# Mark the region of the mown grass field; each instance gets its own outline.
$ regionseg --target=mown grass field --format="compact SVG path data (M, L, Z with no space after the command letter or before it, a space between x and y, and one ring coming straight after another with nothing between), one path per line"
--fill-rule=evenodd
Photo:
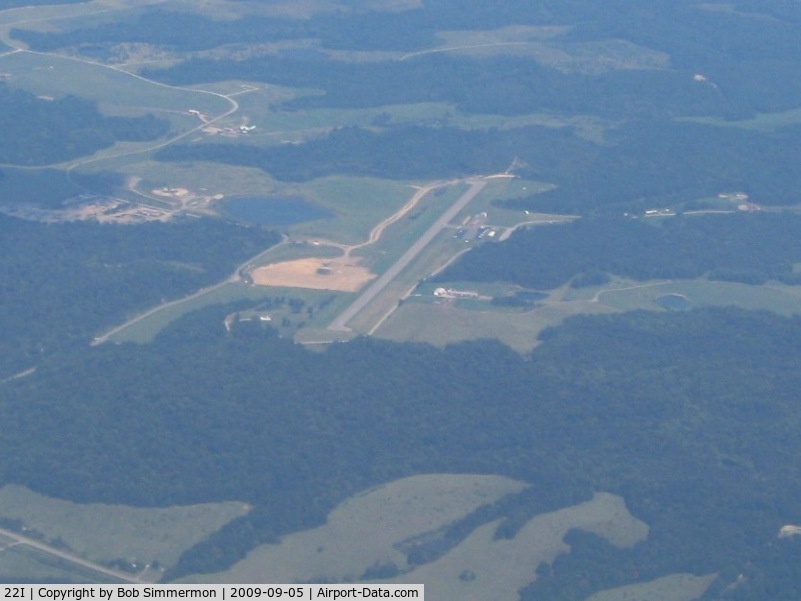
M611 313L615 310L600 304L576 303L550 303L529 311L513 311L495 308L484 310L471 310L443 302L418 302L412 297L394 312L375 333L376 336L402 342L426 342L439 346L470 340L483 339L497 339L519 352L524 353L531 351L538 343L538 336L544 328L557 325L570 316L587 313Z
M283 189L287 195L295 195L300 196L334 213L332 218L297 224L291 227L291 233L294 237L319 238L346 244L357 244L367 240L370 232L377 224L400 209L413 195L415 191L410 182L405 182L366 177L333 176L313 180L304 184L286 185Z

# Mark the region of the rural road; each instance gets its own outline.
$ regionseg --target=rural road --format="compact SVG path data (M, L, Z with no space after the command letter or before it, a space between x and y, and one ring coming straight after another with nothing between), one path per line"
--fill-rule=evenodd
M482 178L473 178L468 181L470 188L428 228L425 232L388 270L377 279L347 308L328 326L328 330L342 332L351 330L346 325L416 258L420 253L447 225L457 214L481 192L488 182Z
M140 584L146 582L131 574L114 570L74 555L7 529L0 528L0 536L7 537L15 542L5 547L3 550L16 545L24 545L41 551L69 562L127 583Z

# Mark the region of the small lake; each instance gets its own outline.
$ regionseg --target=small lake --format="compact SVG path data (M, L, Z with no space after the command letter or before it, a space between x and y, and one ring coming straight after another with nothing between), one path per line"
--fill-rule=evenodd
M226 213L233 218L248 223L267 226L285 226L330 217L334 215L329 211L318 207L300 197L236 197L229 200L225 206Z
M661 296L654 299L654 302L663 308L672 311L686 311L692 309L693 305L685 296L678 294L669 294L667 295Z

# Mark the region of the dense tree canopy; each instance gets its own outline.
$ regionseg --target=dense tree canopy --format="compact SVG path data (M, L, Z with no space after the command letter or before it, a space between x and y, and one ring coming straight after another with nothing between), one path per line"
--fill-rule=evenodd
M152 223L136 226L69 223L60 225L35 223L0 215L0 264L4 276L0 282L0 377L38 365L42 357L64 349L83 345L114 323L163 301L175 298L222 279L239 263L275 243L278 238L276 234L210 220L196 220L179 224Z
M166 133L169 126L168 122L150 115L139 117L106 117L99 112L94 102L72 96L51 100L45 100L25 91L11 88L8 84L0 82L0 103L3 107L0 117L0 129L3 133L0 143L0 163L20 165L43 165L62 161L91 153L111 145L116 141L144 141L156 139Z
M768 213L748 214L738 213L729 215L690 215L658 219L635 219L623 217L586 218L559 226L537 227L517 232L507 242L486 244L468 253L435 278L439 281L504 281L535 288L551 289L571 281L588 285L604 283L588 276L601 273L618 275L638 280L659 279L690 279L702 277L756 284L777 280L791 284L800 283L795 265L801 263L801 216L791 213Z
M48 494L74 499L151 505L240 498L258 508L208 543L201 554L189 554L183 569L219 569L221 553L231 561L259 540L318 523L333 506L352 493L378 483L421 472L500 473L532 482L538 500L519 498L512 513L541 511L544 505L584 498L596 489L622 493L633 513L653 527L644 551L626 554L614 579L600 560L588 576L594 585L631 581L633 566L642 573L711 572L740 568L775 537L781 524L801 521L796 393L801 383L796 340L801 336L801 320L727 309L671 314L642 313L574 319L548 333L528 360L501 346L485 342L458 345L442 351L426 346L359 340L315 354L246 323L226 336L220 310L192 316L164 333L151 345L103 346L46 363L30 378L5 384L0 391L7 421L0 440L2 481L22 483Z

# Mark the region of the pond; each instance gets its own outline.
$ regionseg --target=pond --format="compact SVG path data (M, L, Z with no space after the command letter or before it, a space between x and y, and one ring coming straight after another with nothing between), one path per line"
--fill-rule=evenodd
M236 197L229 200L225 206L226 213L233 218L248 223L267 226L285 226L333 216L330 211L320 208L300 197Z
M684 296L680 294L668 294L655 298L654 302L663 308L672 311L686 311L693 308L693 304Z

